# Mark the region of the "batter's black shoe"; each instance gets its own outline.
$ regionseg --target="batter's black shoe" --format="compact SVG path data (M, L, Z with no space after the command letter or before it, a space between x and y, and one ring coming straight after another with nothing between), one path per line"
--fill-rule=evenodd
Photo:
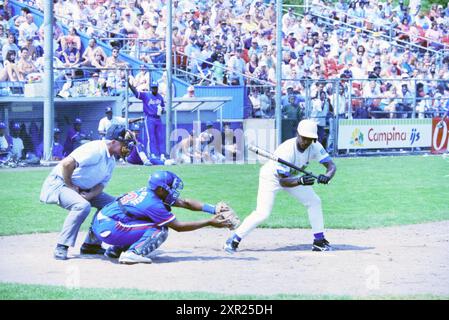
M101 247L101 245L83 243L83 244L80 249L80 253L82 254L89 255L89 254L94 255L102 255L104 254L106 250Z
M320 239L322 240L314 240L313 244L312 251L333 251L333 248L331 247L329 242L325 239Z
M55 249L54 252L54 258L57 260L67 260L68 258L67 259L68 250L68 246L58 244Z
M240 242L234 239L234 237L229 237L231 238L228 238L224 246L224 250L228 253L232 254L236 252L239 244Z

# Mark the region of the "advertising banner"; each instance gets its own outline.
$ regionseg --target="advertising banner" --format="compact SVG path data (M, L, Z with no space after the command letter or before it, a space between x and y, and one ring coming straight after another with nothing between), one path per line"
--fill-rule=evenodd
M338 131L338 149L374 149L430 147L432 139L432 119L348 119L340 120Z
M431 149L431 153L436 154L440 154L444 153L448 151L449 124L449 120L447 117L444 122L440 123L441 118L437 117L432 119L432 134Z

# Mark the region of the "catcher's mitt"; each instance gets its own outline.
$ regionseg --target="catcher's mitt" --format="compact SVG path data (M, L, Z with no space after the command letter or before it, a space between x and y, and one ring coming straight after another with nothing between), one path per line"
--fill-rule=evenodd
M216 214L221 216L224 219L228 220L231 224L230 228L228 229L233 230L237 228L240 224L240 220L239 218L233 209L226 203L222 201L216 204Z

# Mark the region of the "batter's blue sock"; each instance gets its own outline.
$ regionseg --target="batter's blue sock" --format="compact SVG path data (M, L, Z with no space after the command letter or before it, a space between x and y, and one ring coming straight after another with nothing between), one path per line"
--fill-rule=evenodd
M324 238L324 233L322 232L320 233L318 233L314 234L314 239L317 240L323 240Z

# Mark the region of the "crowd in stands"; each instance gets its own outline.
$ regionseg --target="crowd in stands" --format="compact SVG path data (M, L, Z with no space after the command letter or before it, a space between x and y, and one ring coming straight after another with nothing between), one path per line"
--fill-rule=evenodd
M448 108L449 86L449 6L432 5L429 11L422 10L420 0L409 1L408 6L401 0L396 5L390 0L339 0L335 2L320 0L311 0L308 13L294 6L286 7L282 15L282 106L284 118L311 116L321 120L336 116L360 118L411 117L411 111L415 108L417 117L431 117L439 114ZM275 2L271 0L194 0L173 0L173 41L175 67L186 71L192 84L204 81L210 85L245 85L248 89L248 101L251 106L250 117L274 117L274 85L276 81L276 19ZM73 87L80 68L89 68L89 85L82 90L91 95L122 95L126 90L126 73L122 70L126 64L120 60L119 53L124 52L139 59L148 66L165 67L165 36L167 25L166 1L140 0L57 0L54 5L56 19L54 24L55 58L60 66L74 69L59 74L59 79L69 79L61 91L60 96L77 96ZM43 31L33 23L33 15L24 9L13 17L5 0L0 12L0 36L3 64L0 74L3 81L26 80L30 77L37 77L42 70L42 49ZM148 90L149 74L145 67L131 76L131 81L143 90ZM97 40L108 41L113 49L109 58L97 43ZM83 48L79 36L81 32L91 37L87 48ZM42 1L30 0L26 3L42 9ZM63 34L61 24L69 27L69 34ZM120 68L114 72L107 68Z

